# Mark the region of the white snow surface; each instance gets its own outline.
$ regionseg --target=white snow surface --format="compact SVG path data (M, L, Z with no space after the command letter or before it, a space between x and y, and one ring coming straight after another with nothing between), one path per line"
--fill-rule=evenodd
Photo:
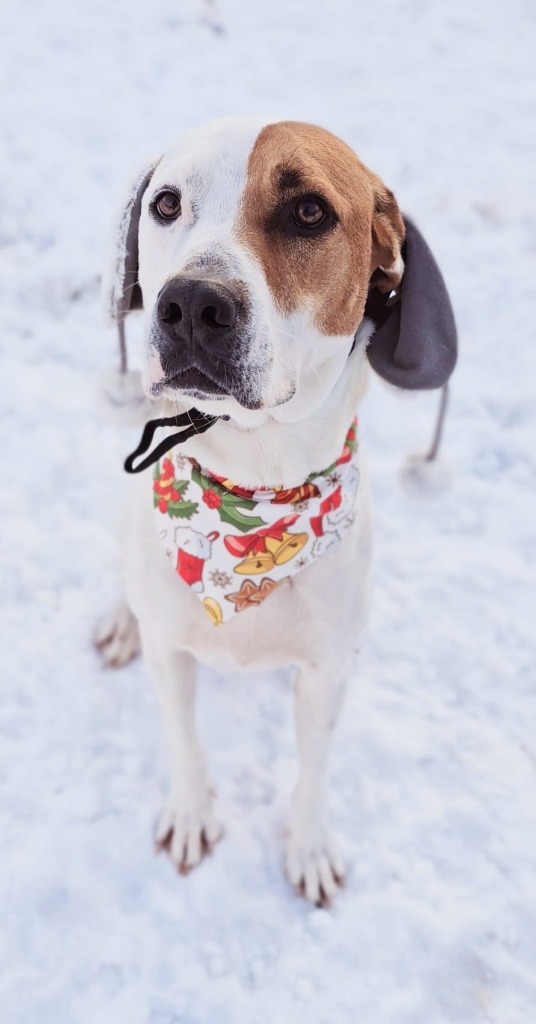
M2 126L0 165L0 279L2 374L2 600L0 966L1 1020L15 1024L524 1024L534 1019L536 996L536 837L534 684L536 523L534 493L536 451L534 299L536 216L534 106L535 7L532 0L374 0L224 1L219 11L223 33L206 21L203 0L23 1L0 7ZM89 640L93 623L121 591L113 525L122 487L122 459L137 440L137 429L106 423L95 397L97 375L115 358L115 333L102 322L97 287L115 202L137 166L166 148L180 132L215 117L243 113L311 120L341 134L394 191L434 249L452 293L462 345L443 450L455 477L451 491L434 501L412 501L398 484L399 466L431 433L438 395L398 395L374 381L361 412L361 434L370 465L376 521L376 589L373 613L334 745L331 771L332 819L344 838L349 868L346 888L331 911L312 908L295 896L282 875L283 814L297 770L288 675L201 676L199 716L227 834L212 856L186 880L153 852L151 834L168 778L156 703L141 661L117 673L103 670Z

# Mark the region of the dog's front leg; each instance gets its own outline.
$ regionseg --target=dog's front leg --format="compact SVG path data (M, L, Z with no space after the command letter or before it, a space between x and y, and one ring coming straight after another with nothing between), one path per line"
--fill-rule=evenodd
M311 902L327 905L344 878L344 865L337 841L327 825L325 802L325 774L331 737L343 701L348 665L336 672L314 666L305 666L298 671L295 686L295 706L296 728L300 765L298 781L293 795L286 852L286 868L289 879Z
M204 853L210 850L221 834L221 828L213 814L213 799L209 784L205 756L196 734L195 717L196 666L194 658L188 653L176 650L160 650L154 641L142 631L143 653L154 681L161 706L171 766L171 789L169 798L158 822L156 836L157 849L165 849L181 873L185 873L198 864Z

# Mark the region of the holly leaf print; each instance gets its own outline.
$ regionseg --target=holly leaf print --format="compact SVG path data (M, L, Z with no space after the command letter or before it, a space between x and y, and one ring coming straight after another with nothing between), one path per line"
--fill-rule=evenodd
M210 490L221 496L221 505L216 509L221 521L235 527L242 532L246 532L266 526L266 522L258 516L247 516L241 513L239 509L255 510L259 503L228 491L219 481L207 477L195 466L192 471L192 478L204 491Z
M192 469L192 480L205 491L209 489L222 496L227 493L225 487L216 480L210 480L203 474L202 474L198 468L194 466Z
M166 510L168 515L173 518L183 518L190 519L197 511L199 506L197 502L187 501L181 500L183 501L173 502L169 501Z
M251 530L258 529L266 525L265 521L258 517L244 515L235 504L226 502L224 497L221 505L217 510L222 522L226 523L236 528L242 532L250 532Z

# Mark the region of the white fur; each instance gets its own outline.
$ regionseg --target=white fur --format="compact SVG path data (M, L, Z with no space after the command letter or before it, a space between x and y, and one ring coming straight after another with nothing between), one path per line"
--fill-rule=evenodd
M194 722L195 659L219 670L257 669L292 664L296 669L296 723L300 761L287 838L286 866L289 877L313 902L330 899L344 871L340 852L327 824L324 796L324 778L330 738L342 700L347 672L367 615L371 550L371 523L365 468L361 460L359 513L347 533L322 558L293 577L291 584L279 587L259 608L246 610L221 627L214 627L197 597L180 581L162 552L151 506L151 483L146 472L133 480L124 523L127 601L139 624L144 654L163 707L171 764L171 794L157 833L160 843L167 839L172 860L186 870L201 859L203 843L212 844L219 835L205 762ZM372 325L363 323L351 356L352 336L325 338L314 328L307 308L287 318L277 312L262 269L237 238L236 214L244 186L247 160L261 125L248 119L222 122L192 134L159 162L143 201L139 238L139 266L147 320L148 356L147 382L158 376L157 356L151 341L156 298L163 284L194 258L217 252L248 287L254 309L260 365L259 388L264 407L253 411L240 407L234 398L194 403L203 410L231 416L186 444L183 451L214 471L249 486L297 485L336 459L367 382L365 351ZM148 204L158 187L179 185L183 198L182 220L163 229L148 216ZM188 408L184 397L167 394L173 410ZM296 388L291 399L278 405L291 386ZM337 531L337 515L328 525L328 533Z
M103 278L101 292L103 311L107 319L115 321L121 307L123 292L123 269L126 256L127 240L130 217L134 206L140 185L153 163L138 170L132 178L113 223L110 238L111 256L106 266Z
M404 270L404 262L400 253L394 262L391 267L386 267L380 266L379 269L389 274L394 278L395 277L402 278Z

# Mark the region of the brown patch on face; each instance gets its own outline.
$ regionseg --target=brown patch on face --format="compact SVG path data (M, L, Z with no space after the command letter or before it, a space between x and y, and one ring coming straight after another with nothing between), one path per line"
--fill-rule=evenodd
M375 275L372 285L384 291L394 288L400 281L400 248L405 234L403 222L395 200L378 177L368 170L346 144L323 129L297 122L280 122L266 127L260 132L249 158L246 184L239 213L239 236L261 263L278 309L287 314L311 304L314 311L314 323L319 331L328 335L351 335L362 320L371 277ZM317 229L301 228L295 224L293 213L297 202L305 196L316 197L325 207L329 215Z

